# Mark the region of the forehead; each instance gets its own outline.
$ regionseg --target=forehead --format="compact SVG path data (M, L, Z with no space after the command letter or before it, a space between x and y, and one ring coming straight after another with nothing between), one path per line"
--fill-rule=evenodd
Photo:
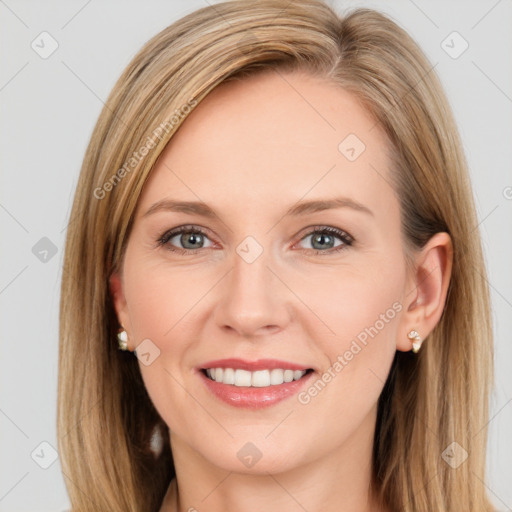
M285 207L303 197L307 199L325 198L340 194L356 197L358 201L386 209L394 196L388 176L387 141L375 121L354 96L337 85L301 72L287 73L269 71L244 79L222 84L209 94L190 114L160 156L144 189L140 204L145 207L166 196L193 201L201 200L213 205L253 208L260 212L267 208Z

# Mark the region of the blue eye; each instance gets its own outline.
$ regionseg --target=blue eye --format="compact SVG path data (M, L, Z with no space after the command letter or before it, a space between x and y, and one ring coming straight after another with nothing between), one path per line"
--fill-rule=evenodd
M302 241L312 236L311 241L312 249L302 249L305 250L313 250L317 254L328 255L345 249L353 244L354 239L347 233L336 228L324 226L326 227L317 228L312 231L300 240ZM342 242L334 246L336 238Z
M186 225L165 232L157 241L159 246L165 246L169 251L184 255L189 254L193 254L202 249L211 248L213 244L205 245L205 240L209 241L207 234L201 228L191 225ZM316 254L328 255L341 251L352 245L354 241L353 237L344 231L336 228L325 226L316 228L301 239L301 242L312 236L310 248L302 248L301 251L312 251ZM336 238L341 242L336 245ZM176 247L178 243L182 247Z
M180 227L165 233L158 239L158 244L161 246L166 246L169 250L183 254L187 254L194 253L203 248L204 248L204 239L208 237L205 232L194 226L182 226ZM182 248L176 247L170 242L177 237L179 243L182 244Z

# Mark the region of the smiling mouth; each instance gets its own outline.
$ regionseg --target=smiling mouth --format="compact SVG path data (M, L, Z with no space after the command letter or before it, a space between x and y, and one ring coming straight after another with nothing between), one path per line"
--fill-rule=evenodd
M305 375L311 373L313 369L301 370L283 369L277 368L252 371L242 369L217 367L215 368L207 368L201 370L206 377L215 382L238 387L251 387L258 388L272 386L277 386L302 379Z

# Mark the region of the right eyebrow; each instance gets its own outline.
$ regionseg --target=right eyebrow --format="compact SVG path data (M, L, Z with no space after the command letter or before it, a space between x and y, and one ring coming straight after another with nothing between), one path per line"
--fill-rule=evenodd
M177 201L168 199L164 199L153 204L142 216L145 217L160 211L172 211L200 215L209 218L213 218L217 216L213 210L205 203L196 201Z

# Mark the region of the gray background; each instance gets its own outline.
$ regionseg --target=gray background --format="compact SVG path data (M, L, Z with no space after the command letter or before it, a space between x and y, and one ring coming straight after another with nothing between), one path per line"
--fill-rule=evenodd
M0 0L0 77L1 127L0 224L2 232L2 262L0 269L1 359L0 366L0 511L61 511L69 506L56 448L56 409L59 289L66 225L83 153L104 101L125 65L146 40L183 15L209 3L205 1L55 1L39 2ZM458 1L405 0L401 1L337 1L341 9L365 5L388 13L411 33L430 58L445 87L456 116L469 161L489 274L496 336L496 381L491 405L487 487L499 511L512 510L512 341L512 169L512 0ZM47 31L59 46L53 54L44 59L38 54L51 49L52 40L42 32ZM466 40L470 47L458 56Z

